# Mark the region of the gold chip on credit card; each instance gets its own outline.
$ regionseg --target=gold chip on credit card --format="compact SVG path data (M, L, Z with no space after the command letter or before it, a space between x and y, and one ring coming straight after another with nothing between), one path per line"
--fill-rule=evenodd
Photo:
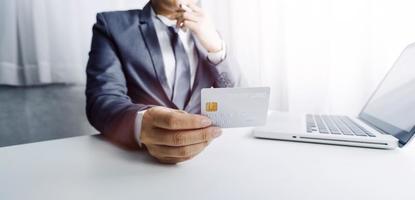
M218 109L218 103L216 102L207 102L206 105L206 112L216 112Z

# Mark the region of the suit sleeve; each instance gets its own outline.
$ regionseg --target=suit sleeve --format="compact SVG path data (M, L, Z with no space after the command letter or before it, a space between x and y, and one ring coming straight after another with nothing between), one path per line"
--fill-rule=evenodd
M212 73L215 80L215 82L214 86L218 88L235 87L244 87L248 86L248 83L239 66L235 60L232 60L232 56L229 56L224 43L225 53L225 57L222 61L218 62L210 62L208 57L206 62L209 67L210 68Z
M86 71L87 75L87 81L86 92L87 102L86 109L87 117L92 126L115 142L120 144L135 145L136 143L134 136L135 121L137 112L143 110L147 109L151 106L145 105L133 104L127 93L126 79L123 72L121 63L119 59L117 51L109 33L106 28L105 18L102 14L98 14L96 23L93 27L93 35L90 53Z

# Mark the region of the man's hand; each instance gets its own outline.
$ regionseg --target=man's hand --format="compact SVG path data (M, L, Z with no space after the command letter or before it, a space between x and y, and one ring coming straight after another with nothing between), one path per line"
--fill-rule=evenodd
M140 141L146 146L150 154L161 162L174 164L188 160L200 153L213 139L221 135L221 129L216 127L211 126L211 121L209 118L199 115L188 114L188 113L163 107L155 107L146 111L143 117L141 135Z
M208 52L213 53L219 52L222 48L222 40L215 27L212 21L203 10L199 7L193 2L189 0L188 4L182 4L180 3L177 16L176 15L177 22L177 26L186 28L190 29L205 48Z

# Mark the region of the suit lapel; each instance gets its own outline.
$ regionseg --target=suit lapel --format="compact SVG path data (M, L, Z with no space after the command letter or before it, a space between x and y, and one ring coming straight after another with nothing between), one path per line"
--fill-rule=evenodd
M146 44L147 49L151 57L154 69L156 73L158 81L160 85L164 91L165 97L169 102L170 106L176 107L171 101L172 90L169 87L165 71L161 49L159 43L153 21L152 22L151 6L149 2L143 9L140 14L140 23L139 28Z
M152 20L151 7L149 2L143 9L140 13L140 23L139 28L148 50L152 60L154 69L156 73L158 81L161 87L164 91L165 97L169 107L177 109L177 107L171 100L172 91L169 86L167 80L161 49L158 40L157 35L154 24ZM199 58L199 60L191 93L191 96L185 106L185 110L194 113L200 113L200 93L201 89L211 87L213 84L213 80L210 76L209 69L206 68L207 56L207 52L200 43L197 39L194 39Z

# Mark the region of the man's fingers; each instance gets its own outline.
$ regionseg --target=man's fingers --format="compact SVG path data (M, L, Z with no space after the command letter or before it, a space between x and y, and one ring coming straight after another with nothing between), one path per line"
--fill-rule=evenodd
M190 159L194 157L193 156L185 157L163 157L157 154L157 151L155 147L147 145L147 148L150 154L151 155L159 161L159 162L169 164L177 164L177 163L185 161Z
M174 147L159 145L148 145L147 147L152 150L153 153L157 155L157 157L168 158L186 158L193 157L200 153L208 144L208 142L204 142L202 143L196 144L180 147Z
M220 136L222 131L219 127L209 127L204 129L190 130L176 131L161 129L157 129L148 134L148 137L141 139L144 144L162 145L169 146L184 146L201 143L208 142Z
M203 12L202 8L200 8L197 4L193 3L190 3L186 5L194 12L198 12L197 13Z
M160 128L171 130L184 130L199 129L207 127L211 125L212 123L210 119L204 116L199 115L189 114L184 112L171 109L160 108L156 109L149 110L149 114L152 119L153 125Z
M198 25L197 26L197 22L186 20L184 21L183 22L183 26L190 29L190 30L194 30L196 29Z
M193 14L189 12L186 12L182 14L182 20L197 22L200 21L200 17Z
M185 24L185 22L192 22L197 23L201 20L200 17L190 12L184 12L186 13L181 13L176 15L176 17L175 17L177 21L176 23L176 27L183 28Z

